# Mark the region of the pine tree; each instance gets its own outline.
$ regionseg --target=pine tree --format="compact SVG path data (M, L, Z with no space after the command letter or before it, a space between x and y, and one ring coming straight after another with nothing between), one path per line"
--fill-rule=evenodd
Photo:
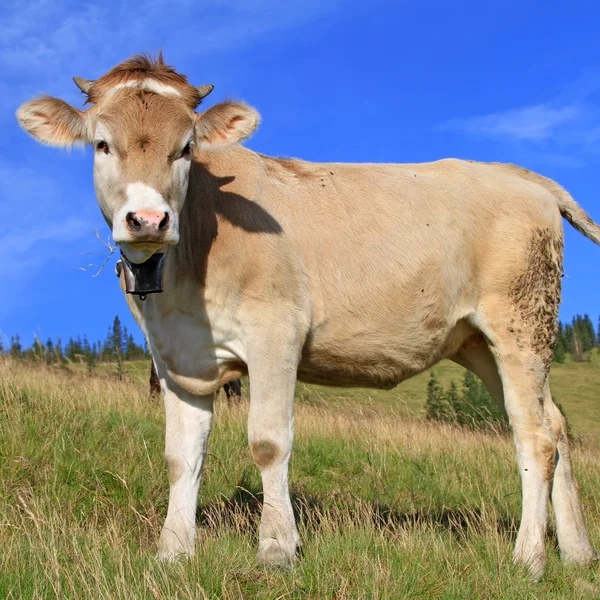
M70 337L65 347L65 355L68 360L73 360L75 355L74 340Z
M572 357L574 361L581 362L584 360L583 353L583 347L579 331L574 325L572 328L572 334L570 340L570 345L569 350Z
M476 428L504 428L506 424L502 413L496 403L487 390L482 381L469 371L466 371L464 376L463 385L463 395L464 411L463 424Z
M565 324L564 329L564 339L566 348L568 353L571 353L573 345L573 327L569 324Z
M113 323L112 329L109 335L110 341L110 346L114 354L117 366L117 374L120 380L123 378L124 372L123 358L124 352L124 341L123 332L120 320L118 316L115 316Z
M556 343L554 351L553 361L559 363L564 363L566 359L566 350L565 346L564 341L565 340L558 336Z
M58 337L56 341L55 347L55 351L56 361L60 363L65 363L66 361L64 356L61 337Z
M129 334L126 338L126 354L127 360L138 360L144 357L144 352L143 348L136 343L134 338L132 334Z
M463 378L462 397L464 406L462 408L461 423L465 425L468 421L471 425L478 420L479 414L478 410L480 402L480 393L479 380L471 371L466 370Z
M444 396L448 406L447 411L446 420L453 422L456 425L463 425L465 420L464 402L460 394L456 383L452 379L448 390Z
M51 338L48 338L45 344L45 352L46 362L47 364L51 364L55 361L54 344Z
M584 351L590 350L596 346L597 342L593 324L588 314L584 314L582 321L582 327L585 331L585 336L588 347L584 347Z
M430 420L443 420L444 412L444 396L443 389L436 377L434 372L432 371L427 387L427 397L425 406L426 410L426 418Z
M559 320L557 327L556 340L553 361L559 363L564 363L566 356L568 347L563 323Z
M39 361L45 363L47 362L46 351L45 345L41 342L37 335L34 335L34 343L33 347L34 353L34 358Z
M13 358L22 358L22 346L19 334L17 334L11 337L10 354Z
M91 352L91 350L89 342L86 335L83 336L82 347L82 351L85 357L87 357Z

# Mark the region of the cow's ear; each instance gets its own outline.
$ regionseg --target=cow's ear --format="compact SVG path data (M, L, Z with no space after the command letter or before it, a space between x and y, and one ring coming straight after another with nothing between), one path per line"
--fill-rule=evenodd
M88 121L84 112L77 109L62 100L47 96L43 96L22 104L17 111L16 115L21 127L39 141L45 144L62 147L71 147L77 144L81 144L91 141L88 129Z
M196 144L203 149L226 147L238 143L249 137L258 127L260 120L260 115L255 109L243 103L233 102L226 102L214 106L196 118Z

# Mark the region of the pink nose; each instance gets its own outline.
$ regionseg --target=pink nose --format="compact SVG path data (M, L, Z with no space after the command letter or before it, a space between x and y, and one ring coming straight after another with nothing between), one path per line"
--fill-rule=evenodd
M141 210L134 213L132 211L126 215L126 224L129 231L137 241L142 241L157 242L162 240L169 228L170 219L168 213L164 212L145 210Z

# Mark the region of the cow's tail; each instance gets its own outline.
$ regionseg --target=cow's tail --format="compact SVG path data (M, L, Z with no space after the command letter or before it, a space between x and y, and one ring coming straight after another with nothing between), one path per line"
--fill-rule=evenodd
M520 177L528 181L536 183L550 192L556 199L561 215L569 222L571 226L597 244L600 245L600 226L592 220L589 216L577 203L573 198L562 186L550 179L521 167L511 164L506 166L517 173Z

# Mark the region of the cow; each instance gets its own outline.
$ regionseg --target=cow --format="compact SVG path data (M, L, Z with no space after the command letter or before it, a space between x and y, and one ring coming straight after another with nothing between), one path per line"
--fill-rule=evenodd
M548 500L554 505L560 551L566 563L587 564L598 558L588 538L572 467L565 419L552 400L549 383L561 287L563 248L562 216L577 230L600 245L600 229L566 191L554 181L515 165L450 159L421 164L322 164L266 156L239 145L256 130L261 117L253 107L238 101L221 102L202 112L195 111L212 86L194 87L162 59L137 54L95 80L75 79L89 105L84 111L46 95L24 103L16 113L22 128L42 143L65 147L90 143L94 149L94 184L99 206L128 264L131 277L120 276L130 309L146 335L160 379L166 413L165 455L170 489L168 511L158 543L159 556L167 560L194 553L197 498L212 420L213 395L221 386L245 374L250 378L248 437L251 454L261 474L264 500L259 530L258 558L266 563L287 564L295 558L300 542L288 490L288 469L294 429L293 404L296 382L389 389L447 357L477 374L507 413L512 432L522 484L522 517L513 557L537 579L544 573Z

